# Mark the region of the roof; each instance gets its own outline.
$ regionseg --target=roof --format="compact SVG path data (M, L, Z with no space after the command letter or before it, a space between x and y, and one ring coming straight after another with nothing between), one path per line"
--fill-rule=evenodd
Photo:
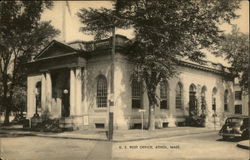
M112 45L112 37L109 38L95 41L75 41L67 43L64 43L54 40L47 46L35 57L35 61L48 58L47 56L46 58L46 54L52 54L50 53L46 53L49 49L58 46L65 50L64 53L51 55L48 57L51 58L60 57L66 55L79 53L83 55L83 54L92 53L98 51L102 51L105 49L110 49ZM203 60L204 63L202 64L197 63L192 61L188 59L182 59L180 64L189 67L202 70L222 74L220 73L225 73L229 74L229 68L219 63L215 63L207 60ZM116 35L116 49L120 47L124 47L125 45L129 40L126 36L120 35Z

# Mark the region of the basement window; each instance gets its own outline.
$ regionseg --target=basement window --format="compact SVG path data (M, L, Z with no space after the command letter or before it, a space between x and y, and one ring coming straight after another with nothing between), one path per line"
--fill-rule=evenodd
M95 123L95 128L105 128L105 124L103 123Z

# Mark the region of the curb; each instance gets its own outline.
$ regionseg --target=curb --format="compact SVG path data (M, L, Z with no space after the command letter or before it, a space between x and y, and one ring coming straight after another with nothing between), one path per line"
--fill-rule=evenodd
M43 137L63 139L72 139L81 140L98 141L109 141L108 139L98 138L79 137L65 136L46 135L44 135L40 133L7 133L7 132L4 134L17 135L32 136ZM205 131L203 132L191 133L187 134L183 134L167 135L161 135L149 137L144 137L140 138L140 137L133 139L126 139L124 140L120 139L116 140L116 138L112 138L114 139L110 141L115 143L120 142L126 142L139 141L148 140L164 138L180 137L183 136L200 134L207 133L211 133L215 131Z
M237 147L244 149L250 150L250 146L245 145L240 143L239 144L238 142Z
M205 132L194 133L184 134L179 134L167 136L168 135L163 135L151 137L139 138L135 139L121 140L112 140L112 142L125 142L140 141L147 140L156 139L167 138L178 137L192 135L200 134L205 133L211 133L215 131L207 131Z

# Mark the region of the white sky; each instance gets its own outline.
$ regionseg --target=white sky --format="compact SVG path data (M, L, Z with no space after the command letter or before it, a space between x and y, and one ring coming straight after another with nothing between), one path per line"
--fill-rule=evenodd
M79 20L78 16L75 14L82 8L86 8L90 7L97 8L103 7L110 8L112 7L112 2L110 1L69 1L69 5L71 10L71 17L67 9L66 10L66 28L65 41L68 42L76 40L92 40L92 36L85 35L81 32L79 30L82 25ZM42 20L46 20L46 21L50 20L53 26L58 29L61 30L61 35L56 38L57 40L62 41L62 24L63 6L67 2L63 1L54 1L54 6L52 10L47 10L43 13L42 18ZM241 9L237 11L237 13L242 16L238 19L233 21L233 23L238 25L240 29L240 31L245 33L249 33L249 2L246 0L241 3ZM129 38L133 37L131 29L130 31L126 31L118 30L117 33L119 34L123 34ZM223 25L221 26L226 32L230 32L231 28L229 25Z
M82 1L78 0L80 1L69 1L68 0L71 11L71 16L69 13L66 7L66 23L65 42L69 42L77 40L82 40L84 41L93 40L93 36L85 35L81 32L79 30L82 25L77 15L75 14L82 8L87 8L91 7L94 8L98 8L102 7L111 8L112 6L112 2L110 1ZM43 13L42 18L42 20L51 21L52 25L56 28L60 30L61 30L61 34L57 37L55 39L63 42L62 29L63 5L67 4L66 3L65 1L54 1L54 6L52 10L47 10ZM249 33L249 3L247 0L243 0L241 4L241 9L237 10L237 14L239 14L240 18L233 21L233 24L237 24L240 29L241 32L250 34ZM228 64L220 57L214 57L216 56L209 54L211 55L207 55L207 60L212 61L216 63L220 63L226 66L228 66ZM133 31L131 30L123 31L125 30L120 30L116 31L117 34L121 34L127 36L128 38L132 38L133 36ZM227 33L231 31L231 26L224 24L225 25L221 25L221 29L225 30Z

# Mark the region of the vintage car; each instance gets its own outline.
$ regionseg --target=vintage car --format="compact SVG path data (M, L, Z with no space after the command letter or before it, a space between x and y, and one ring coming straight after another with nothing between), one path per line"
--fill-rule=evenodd
M250 126L249 120L250 122L250 118L247 116L231 116L226 119L225 124L224 124L219 132L219 135L223 137L222 138L226 140L226 139L231 138L236 138L249 139Z

